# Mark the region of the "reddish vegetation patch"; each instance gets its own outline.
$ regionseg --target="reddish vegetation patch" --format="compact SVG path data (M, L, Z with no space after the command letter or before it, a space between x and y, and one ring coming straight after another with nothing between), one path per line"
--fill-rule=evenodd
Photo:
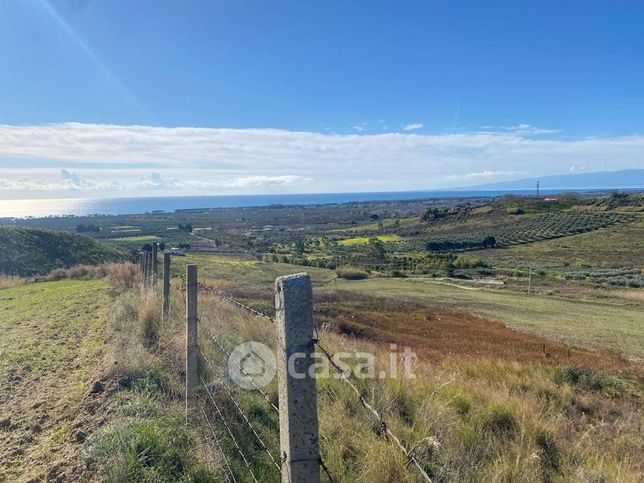
M392 299L371 297L343 291L316 295L316 319L319 324L327 323L337 332L379 342L391 342L412 347L421 358L438 361L447 358L469 359L492 358L522 362L541 363L556 365L577 365L643 379L643 365L614 355L572 347L565 344L548 340L538 336L509 329L499 322L491 321L468 312L431 308L415 302L399 302Z

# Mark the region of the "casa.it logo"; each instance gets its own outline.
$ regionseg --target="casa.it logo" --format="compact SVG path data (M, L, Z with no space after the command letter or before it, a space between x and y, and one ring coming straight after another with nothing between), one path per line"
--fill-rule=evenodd
M258 342L247 342L237 346L231 353L228 363L229 375L234 382L239 386L245 389L250 389L263 388L271 382L276 374L276 360L273 352L269 347L262 343Z

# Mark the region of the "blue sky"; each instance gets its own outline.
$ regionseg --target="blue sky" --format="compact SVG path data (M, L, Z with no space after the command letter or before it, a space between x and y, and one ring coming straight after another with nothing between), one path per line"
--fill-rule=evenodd
M644 5L640 2L396 1L247 1L5 0L0 5L0 198L55 196L104 196L171 193L293 192L428 189L569 172L644 167Z

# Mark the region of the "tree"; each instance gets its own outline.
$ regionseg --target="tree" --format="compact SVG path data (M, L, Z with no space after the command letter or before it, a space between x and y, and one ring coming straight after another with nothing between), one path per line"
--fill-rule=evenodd
M380 239L376 237L371 237L368 242L368 252L371 257L377 260L381 261L386 258L386 254L384 244Z
M160 242L158 246L159 250L163 252L164 250L165 252L165 247L166 247L164 242Z
M294 246L296 254L301 255L304 253L306 247L304 242L302 239L298 239L294 242Z

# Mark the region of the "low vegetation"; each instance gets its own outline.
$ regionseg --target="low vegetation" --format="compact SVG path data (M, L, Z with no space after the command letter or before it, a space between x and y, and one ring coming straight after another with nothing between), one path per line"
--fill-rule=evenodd
M123 251L97 241L89 237L75 234L38 229L32 229L13 227L0 227L0 273L25 276L40 275L48 273L57 268L66 268L76 265L94 265L103 263L121 261L127 256Z

